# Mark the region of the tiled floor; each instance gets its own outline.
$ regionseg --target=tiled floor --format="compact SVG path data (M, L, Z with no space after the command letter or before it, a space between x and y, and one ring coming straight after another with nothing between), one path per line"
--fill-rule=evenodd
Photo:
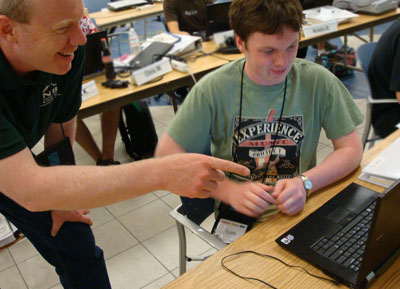
M99 246L103 248L111 282L114 289L151 288L160 288L178 276L178 238L174 222L167 214L180 203L178 197L166 191L157 191L146 195L116 204L101 208L93 209L90 214L94 222L93 231ZM0 252L0 288L5 289L58 289L62 288L56 274L51 266L46 263L29 241L25 239L7 249ZM164 132L168 123L173 117L173 110L171 106L152 106L151 111L159 137ZM209 246L188 233L189 252L195 255L206 255L215 252ZM320 161L332 151L332 145L323 132L320 139L318 150L318 161ZM100 146L101 135L99 123L99 116L94 116L85 120ZM94 165L94 161L77 145L74 146L77 164ZM118 136L115 159L125 162L131 162ZM355 99L361 109L365 112L365 102L360 99ZM358 39L352 38L350 43L353 47L359 45ZM205 226L209 228L212 223L210 218ZM363 124L358 129L362 132ZM195 262L188 267L195 266Z

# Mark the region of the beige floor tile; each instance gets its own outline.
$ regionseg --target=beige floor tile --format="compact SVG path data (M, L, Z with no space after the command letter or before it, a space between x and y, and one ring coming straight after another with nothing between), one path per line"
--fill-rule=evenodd
M323 148L317 152L317 164L321 163L333 150L333 147L331 146L327 146Z
M141 288L144 289L157 289L161 288L169 283L175 279L175 277L170 273L167 274L156 280L149 284Z
M186 272L189 271L201 263L200 261L192 261L186 263ZM218 251L212 248L201 255L202 256L209 257L216 253ZM179 267L176 268L171 271L171 272L175 277L176 278L180 277L179 276Z
M152 194L149 193L138 197L134 198L108 206L106 207L109 212L115 217L119 217L136 209L154 201L158 198Z
M151 108L150 106L150 111L153 118L154 119L161 123L165 125L168 125L170 121L171 121L175 114L174 113L172 106L152 106Z
M26 260L39 254L38 252L32 244L28 239L24 238L24 239L9 247L10 252L14 259L17 264L22 262Z
M175 226L143 242L143 245L165 266L168 270L172 270L179 265L179 249L178 234ZM190 232L186 232L187 248L188 256L200 256L211 248L209 245L196 236Z
M16 266L12 266L14 267L9 268L6 270L0 272L0 288L5 289L25 289L27 288L23 279L18 270Z
M169 272L140 244L106 261L111 284L113 289L131 289L140 288L160 278Z
M12 258L10 253L8 249L2 249L4 250L0 251L0 272L5 270L6 269L15 265L14 261Z
M181 200L179 196L175 194L171 193L161 198L165 203L173 209L177 207L177 206L181 204Z
M96 239L96 243L99 247L103 249L104 253L105 259L108 259L132 247L138 243L138 241L118 222L119 221L115 220L97 227L93 231Z
M151 192L158 197L159 198L160 198L169 194L171 193L168 191L162 190L158 190L156 191Z
M91 228L95 228L111 221L115 219L113 215L104 207L102 207L100 208L90 209L90 211L89 215L91 218L93 222L93 227Z
M331 140L327 137L324 129L322 129L320 135L319 142L324 144L326 145L330 145L332 144Z
M52 289L63 289L62 285L61 284L57 284L56 286L49 288Z
M45 289L53 287L59 283L59 278L55 271L54 267L50 265L39 255L31 258L23 262L18 264L18 267L25 281L30 289Z
M143 241L154 236L171 227L174 226L174 221L169 216L169 212L172 209L160 200L155 201L150 203L129 213L122 216L119 219L122 224L140 241Z

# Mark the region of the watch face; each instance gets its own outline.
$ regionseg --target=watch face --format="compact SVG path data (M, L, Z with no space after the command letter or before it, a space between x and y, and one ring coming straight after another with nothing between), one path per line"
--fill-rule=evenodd
M304 183L304 186L306 190L311 190L312 188L312 184L311 180L307 179L306 179Z

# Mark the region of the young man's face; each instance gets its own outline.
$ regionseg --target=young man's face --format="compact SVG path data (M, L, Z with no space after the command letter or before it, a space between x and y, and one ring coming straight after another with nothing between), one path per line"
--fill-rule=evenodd
M79 45L84 45L86 42L86 38L79 25L79 21L82 17L84 12L84 8L82 0L32 0L31 18L29 24L25 24L17 23L15 28L16 32L16 40L13 48L17 61L13 63L14 69L16 69L17 73L24 74L30 71L38 70L61 75L67 73L70 69L74 54Z
M285 28L282 35L280 34L263 34L259 32L252 33L247 40L246 45L243 40L236 36L238 48L245 54L246 60L245 70L249 78L258 84L265 85L273 85L281 83L286 77L290 70L296 57L299 40L299 32Z

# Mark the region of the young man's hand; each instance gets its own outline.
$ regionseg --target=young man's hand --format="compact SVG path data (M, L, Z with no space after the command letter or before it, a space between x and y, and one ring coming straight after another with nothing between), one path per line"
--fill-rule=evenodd
M275 203L275 199L269 194L272 192L273 188L272 186L268 186L261 183L255 182L242 182L240 183L232 182L231 186L236 187L232 191L226 192L229 196L229 202L232 207L237 211L248 216L253 217L257 217L261 215L270 205Z
M272 195L275 199L275 203L280 211L284 213L289 215L293 215L301 211L304 207L306 200L306 192L302 180L298 177L290 179L282 179L277 182L274 188Z

